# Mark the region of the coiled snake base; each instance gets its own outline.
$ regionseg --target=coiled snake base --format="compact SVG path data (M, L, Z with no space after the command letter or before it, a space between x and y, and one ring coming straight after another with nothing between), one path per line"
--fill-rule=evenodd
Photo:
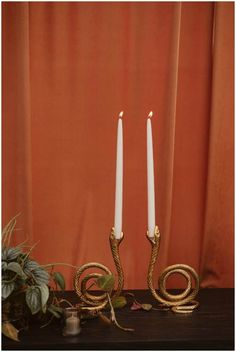
M90 262L81 266L77 271L75 275L74 282L75 291L85 305L84 309L91 310L101 310L106 306L108 302L108 298L106 293L98 295L94 295L88 292L87 288L87 284L90 279L96 279L104 275L100 273L93 273L89 274L82 279L81 278L82 274L88 269L97 268L105 272L105 274L110 275L112 274L110 270L104 265L99 263L94 262ZM121 238L116 240L115 235L114 228L112 228L110 235L110 245L113 258L117 272L118 276L118 280L117 287L113 294L112 298L120 295L124 285L124 277L123 270L121 264L119 252L119 246L123 238L123 233L121 233Z
M148 275L147 280L148 286L153 296L157 301L161 303L163 308L170 307L175 313L191 313L194 309L198 307L199 303L194 300L199 290L199 279L198 275L195 270L191 267L187 265L183 264L177 264L169 266L162 272L159 278L158 282L159 290L159 295L154 287L153 282L153 273L155 264L157 260L160 244L160 233L157 225L155 228L154 237L149 237L147 233L147 235L152 247L150 263L149 264ZM167 292L166 287L166 281L168 277L175 273L177 273L185 277L187 281L187 287L182 293L173 295ZM191 275L196 285L192 288L192 284Z

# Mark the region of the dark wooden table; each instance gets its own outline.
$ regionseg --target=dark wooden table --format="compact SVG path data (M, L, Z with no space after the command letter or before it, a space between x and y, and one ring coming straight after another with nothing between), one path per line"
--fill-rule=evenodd
M109 327L104 326L98 319L88 320L82 327L81 334L75 337L63 337L61 333L61 328L59 324L54 324L42 329L32 326L29 331L20 333L21 342L17 343L6 338L2 338L2 349L5 350L234 350L234 289L202 289L197 297L200 302L200 307L190 315L175 314L170 311L130 311L130 305L116 312L117 319L123 326L135 328L135 332L128 332L122 331L113 326ZM144 303L156 304L149 292L145 290L133 291L138 300ZM77 298L74 292L65 292L66 297L75 302Z

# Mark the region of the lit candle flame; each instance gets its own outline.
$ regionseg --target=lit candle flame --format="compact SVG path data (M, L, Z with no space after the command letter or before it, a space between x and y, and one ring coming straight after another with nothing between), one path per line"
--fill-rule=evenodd
M123 115L123 111L121 111L119 115L120 119Z
M148 116L150 119L153 115L153 112L151 110Z

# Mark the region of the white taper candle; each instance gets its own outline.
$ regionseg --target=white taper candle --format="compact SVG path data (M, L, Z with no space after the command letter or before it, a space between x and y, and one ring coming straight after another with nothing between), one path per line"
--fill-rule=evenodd
M148 204L148 233L149 237L154 237L155 223L155 196L154 175L154 170L153 151L152 130L151 120L150 117L154 114L151 112L149 113L149 117L147 120L147 182L148 198L147 196Z
M115 218L114 220L115 236L118 240L119 239L121 238L122 226L122 217L123 195L123 132L122 121L121 117L123 116L123 110L119 115L117 134L117 148L116 169L116 180L115 201Z

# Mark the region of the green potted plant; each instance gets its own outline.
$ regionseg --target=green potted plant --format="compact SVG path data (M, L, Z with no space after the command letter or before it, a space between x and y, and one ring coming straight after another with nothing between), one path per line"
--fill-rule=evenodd
M53 287L52 281L58 287L63 290L65 289L65 281L63 275L59 272L54 272L52 269L49 273L46 269L53 265L42 266L30 256L34 246L28 247L25 241L16 246L11 246L11 239L16 225L17 215L4 227L2 234L2 333L6 336L17 341L19 340L18 333L20 328L27 328L30 318L35 317L43 322L47 319L52 320L53 317L61 318L62 309L60 306L60 300L54 295L50 298L50 291Z
M17 221L17 214L4 228L2 234L2 333L7 337L19 342L19 333L20 329L25 329L29 327L31 321L34 320L41 323L41 327L47 325L55 318L61 318L63 315L63 306L66 304L81 311L80 318L84 320L98 317L107 325L113 324L125 331L133 331L133 329L122 327L117 321L115 313L115 309L123 308L127 303L125 296L119 296L112 299L110 295L114 287L115 280L113 275L104 275L95 280L91 286L96 286L107 294L108 304L105 308L105 312L99 311L92 311L81 302L74 306L68 301L62 298L58 298L56 292L58 289L65 290L65 281L62 274L53 270L55 264L40 265L32 258L31 253L35 245L29 247L26 240L16 246L11 246L11 240ZM141 309L149 310L152 305L141 305L134 299L135 304L130 308L133 310ZM64 263L56 263L69 266L75 268L75 266ZM106 315L107 308L110 312L109 317ZM137 303L141 306L137 308Z

